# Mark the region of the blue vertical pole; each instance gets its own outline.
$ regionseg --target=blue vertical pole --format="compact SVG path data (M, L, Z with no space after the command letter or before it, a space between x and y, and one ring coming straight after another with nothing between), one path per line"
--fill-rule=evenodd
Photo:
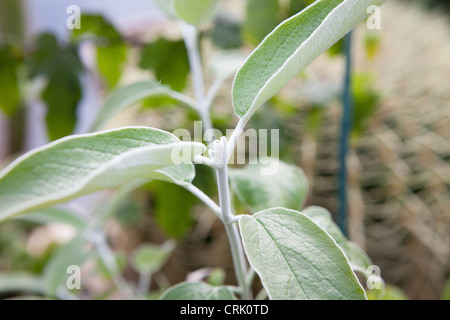
M352 122L353 105L351 87L351 81L352 57L351 53L352 33L350 32L344 37L345 63L345 74L343 92L342 98L343 110L341 124L341 131L339 159L340 165L338 180L338 194L339 202L337 222L344 235L348 236L348 224L347 213L348 209L347 188L347 174L346 161L349 147L348 143L351 131Z

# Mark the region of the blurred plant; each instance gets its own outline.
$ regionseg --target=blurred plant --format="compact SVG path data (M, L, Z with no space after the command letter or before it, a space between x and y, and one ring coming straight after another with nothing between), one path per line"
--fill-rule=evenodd
M73 43L78 47L84 41L90 41L95 44L97 69L107 90L114 88L118 84L126 62L129 49L129 45L123 37L113 25L103 17L98 15L83 14L81 18L83 22L83 27L79 29L74 29L71 36Z
M79 45L83 35L88 34L96 35L95 42L97 46L97 67L107 89L111 89L118 83L126 57L127 47L122 38L112 25L99 16L84 16L82 32L75 29L73 42L65 44L60 42L55 35L48 33L40 34L30 41L21 39L4 37L0 45L0 77L5 88L0 94L0 108L9 118L16 114L29 102L25 101L32 89L32 83L39 79L44 80L39 94L47 108L46 120L48 139L53 140L72 134L77 122L77 109L83 94L81 82L81 76L87 71L80 56Z

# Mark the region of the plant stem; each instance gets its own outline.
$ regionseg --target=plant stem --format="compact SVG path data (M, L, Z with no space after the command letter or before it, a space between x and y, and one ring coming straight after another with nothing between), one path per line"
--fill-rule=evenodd
M216 161L221 163L221 167L216 170L220 204L222 220L224 223L230 246L234 268L238 284L241 289L241 298L244 300L248 300L252 299L250 287L246 280L247 267L241 239L235 222L233 213L231 211L230 192L229 191L227 159L227 141L225 137L222 137L221 141L216 145L214 157L215 155Z
M209 114L210 109L214 99L216 97L217 93L224 81L225 80L221 78L217 78L208 90L206 96L202 102L201 109L203 112L207 112Z
M212 125L209 113L209 107L204 107L205 103L205 89L204 84L203 71L198 43L198 31L196 27L180 21L179 23L183 39L187 50L190 68L192 75L192 82L195 98L197 101L197 105L196 109L203 123L203 127L205 131L212 128Z
M171 91L170 94L171 96L180 102L196 110L197 108L197 102L193 99L185 94L174 91Z
M141 297L145 299L148 293L151 282L152 274L150 273L141 273L139 276L138 288L138 292Z
M132 289L121 275L117 264L116 259L114 254L108 245L102 230L97 229L93 228L90 234L90 238L99 254L101 259L111 276L114 282L118 289L121 293L126 299L132 299L134 295Z
M208 130L213 129L211 118L210 110L215 97L216 97L217 93L224 81L225 80L221 78L217 78L213 83L209 89L206 95L202 101L199 106L199 113L203 123L204 133ZM207 143L211 143L212 141L207 141Z
M233 215L231 211L231 204L229 191L228 176L228 169L227 164L222 162L220 168L216 169L219 194L219 199L221 211L222 218L225 224L230 224L231 220L233 219Z
M225 227L229 242L231 250L236 277L239 285L242 291L241 296L242 300L251 300L252 296L251 289L246 280L246 262L242 245L242 241L239 234L236 224L225 224Z
M351 32L345 36L344 41L346 59L345 74L343 92L343 113L341 123L340 153L339 156L340 165L339 174L339 197L338 220L338 225L345 236L348 236L347 215L347 168L346 166L348 150L348 141L351 129L352 109L351 76L351 62L352 58L351 53Z
M184 22L180 21L180 27L183 39L186 46L191 71L192 75L193 86L195 97L199 104L203 99L205 94L204 84L203 73L198 44L198 31L196 27L188 24Z
M230 155L226 151L227 141L224 136L220 143L222 147L221 157L220 161L215 161L216 165L217 180L219 192L220 208L199 189L192 185L185 187L198 197L209 207L215 212L224 223L227 235L229 240L232 256L236 277L241 290L241 299L248 300L252 298L251 292L246 280L247 267L241 239L235 223L235 218L231 211L231 206L229 189L227 163ZM180 26L183 38L187 49L192 77L194 93L198 104L196 109L203 123L203 129L206 131L213 128L210 115L210 108L216 94L224 80L222 79L217 79L210 88L206 97L205 96L203 73L198 45L198 30L193 26L180 21ZM245 126L244 121L240 125ZM232 145L235 146L236 140Z
M202 122L203 128L203 132L205 132L208 130L213 129L213 127L211 119L209 110L198 110L198 113L200 118ZM213 141L207 141L209 143Z
M242 133L247 123L247 121L243 119L240 119L235 128L227 144L227 149L226 160L227 164L229 160L236 144L239 137Z

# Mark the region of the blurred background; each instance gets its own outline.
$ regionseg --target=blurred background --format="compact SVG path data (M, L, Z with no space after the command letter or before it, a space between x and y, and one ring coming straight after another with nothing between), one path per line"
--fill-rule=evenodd
M381 8L381 29L369 30L364 22L353 32L351 52L345 52L342 40L317 59L253 117L248 127L280 130L282 139L280 145L281 159L301 166L308 177L310 189L307 204L324 206L336 216L339 209L339 147L341 142L342 94L346 55L351 54L351 90L354 108L347 164L347 231L349 238L364 248L389 286L386 299L450 299L450 5L446 0L389 0ZM67 135L87 132L109 94L122 85L145 79L154 79L192 96L187 55L177 24L165 16L151 0L57 0L0 0L0 168L4 167L22 153ZM228 284L234 281L226 236L220 222L192 196L180 188L163 182L153 182L143 188L126 194L114 192L95 194L70 203L67 208L87 217L93 218L105 200L115 203L110 217L103 227L126 280L138 282L139 268L127 257L142 244L176 243L169 251L165 265L152 278L151 287L160 289L192 277L223 274ZM215 79L208 71L208 57L225 50L237 50L249 54L274 27L312 2L308 0L222 0L214 20L202 27L200 46L205 67L205 78L209 86ZM14 274L40 275L76 232L66 225L31 221L10 221L0 225L0 297L9 297L28 292L8 290L7 281ZM190 128L198 116L167 98L154 98L145 101L112 120L107 126L148 125L171 131L185 127ZM232 82L231 78L222 87L213 105L213 124L220 129L233 128L236 122L231 103L230 91ZM117 298L111 287L111 278L99 263L87 267L91 276L83 297ZM213 197L215 188L211 172L199 166L195 183ZM73 12L66 9L75 4L81 9L81 29L68 29L67 22ZM237 203L236 210L242 214L247 210Z

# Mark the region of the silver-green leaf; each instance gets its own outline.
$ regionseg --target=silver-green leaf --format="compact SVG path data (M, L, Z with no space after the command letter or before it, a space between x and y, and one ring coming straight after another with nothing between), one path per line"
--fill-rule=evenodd
M353 269L353 270L362 272L366 273L367 269L372 263L370 259L360 247L346 238L339 228L334 222L332 218L331 213L326 209L321 207L315 206L310 206L301 211L306 215L325 230L332 237L345 253L349 260Z
M141 178L151 178L152 173L156 170L175 165L189 164L195 156L204 152L205 145L194 142L182 142L172 134L161 130L144 127L126 127L97 133L66 137L30 152L22 156L0 173L0 221L18 215L54 205L98 190L120 186Z
M365 276L367 280L370 280L374 286L384 290L384 282L380 275L373 274L374 268L373 263L368 255L364 251L362 248L355 243L347 239L336 224L335 224L329 211L323 207L311 206L302 210L302 213L309 217L326 231L336 242L341 248L347 257L353 270L358 272Z
M189 184L191 184L195 176L195 167L192 163L183 164L170 166L157 170L156 170L148 176L154 180L158 180L170 182L182 186L186 186Z
M195 103L193 100L181 93L174 91L168 87L161 84L155 81L142 81L121 87L111 93L98 115L90 131L97 131L103 128L107 123L111 119L122 111L131 106L145 99L157 96L167 96L195 108Z
M290 80L307 66L316 58L330 47L369 15L367 8L372 5L381 5L385 0L318 0L299 13L286 20L274 29L253 52L237 73L234 81L232 96L235 113L241 118L247 119L266 101L281 90Z
M245 251L252 267L253 267L259 276L267 292L270 299L283 299L287 300L300 299L326 299L337 300L348 299L355 300L366 299L365 293L344 254L334 240L319 226L308 217L299 212L283 208L273 208L258 213L253 216L245 215L241 216L239 223Z

